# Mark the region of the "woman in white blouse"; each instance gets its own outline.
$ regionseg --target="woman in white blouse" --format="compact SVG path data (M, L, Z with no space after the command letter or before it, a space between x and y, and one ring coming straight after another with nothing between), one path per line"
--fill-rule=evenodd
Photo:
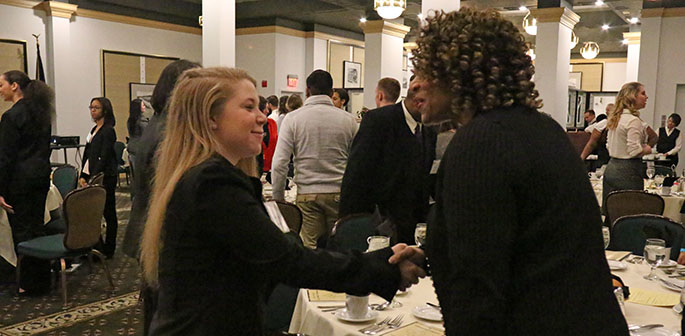
M608 117L607 127L608 131L607 146L611 158L604 173L603 188L603 200L605 201L607 195L611 192L619 190L640 190L644 189L643 180L646 166L642 163L641 156L651 153L652 148L648 143L647 125L640 119L640 109L645 107L648 98L643 85L637 82L631 82L623 85L617 96L615 107Z

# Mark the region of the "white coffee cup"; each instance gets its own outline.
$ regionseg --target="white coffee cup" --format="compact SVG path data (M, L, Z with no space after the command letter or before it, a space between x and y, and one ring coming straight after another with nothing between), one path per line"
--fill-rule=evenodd
M347 294L346 297L346 305L345 303L347 313L349 317L354 318L364 318L368 313L368 308L369 296L356 296Z
M385 248L389 246L390 244L390 238L385 236L371 236L367 238L368 247L367 252L369 252Z

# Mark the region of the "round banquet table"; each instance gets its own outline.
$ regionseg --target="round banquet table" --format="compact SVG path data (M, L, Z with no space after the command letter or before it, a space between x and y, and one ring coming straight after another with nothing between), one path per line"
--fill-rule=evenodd
M13 266L16 266L17 257L15 252L11 229L6 211L2 208L0 208L0 255L9 263ZM63 200L57 187L51 183L46 199L44 215L44 225L51 221L50 212L57 209L61 206Z
M431 278L424 278L416 285L410 288L406 294L394 297L404 305L399 308L390 308L379 312L379 316L374 320L363 323L351 323L342 321L336 318L332 312L325 312L317 306L344 305L344 301L310 301L307 288L300 290L289 328L289 333L303 333L309 335L356 336L363 335L358 330L389 317L393 318L400 314L404 315L402 326L415 322L431 327L444 330L441 322L433 322L417 318L411 314L414 307L424 305L429 302L438 304ZM661 324L670 331L680 331L680 316L673 311L671 307L658 307L639 304L628 301L625 305L625 315L628 325ZM680 293L662 287L659 282L646 280L642 277L649 273L650 268L646 263L640 264L624 263L628 266L626 270L611 271L620 277L629 288L633 288L675 295ZM385 302L379 297L372 294L369 301L371 304ZM385 329L379 335L390 333L393 329ZM668 280L663 273L657 271L660 276Z

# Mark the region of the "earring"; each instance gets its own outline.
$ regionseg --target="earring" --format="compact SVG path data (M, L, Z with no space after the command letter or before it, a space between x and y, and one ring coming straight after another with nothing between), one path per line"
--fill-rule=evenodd
M213 123L211 125L211 129L215 130L218 129L218 125L217 125Z

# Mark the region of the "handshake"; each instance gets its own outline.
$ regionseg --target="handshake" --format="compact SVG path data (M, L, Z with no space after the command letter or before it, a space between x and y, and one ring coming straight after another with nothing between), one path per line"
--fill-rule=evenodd
M421 267L427 264L426 263L425 254L423 250L414 246L409 246L403 243L393 245L392 249L394 253L387 261L391 264L397 264L401 274L401 279L399 287L403 291L415 284L417 284L420 278L424 278L426 275L426 271Z

